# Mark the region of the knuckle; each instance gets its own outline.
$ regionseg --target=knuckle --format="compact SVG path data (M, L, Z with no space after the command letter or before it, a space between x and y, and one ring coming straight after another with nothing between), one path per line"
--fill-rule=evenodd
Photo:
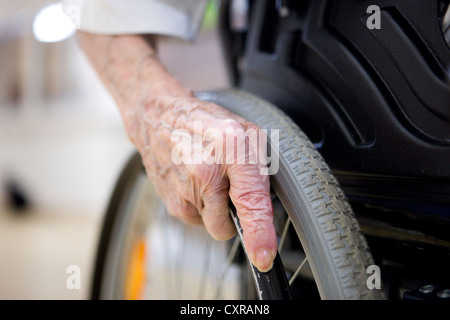
M225 130L229 129L233 130L239 129L243 129L243 125L242 127L241 123L234 119L229 118L224 121L224 125L223 125Z

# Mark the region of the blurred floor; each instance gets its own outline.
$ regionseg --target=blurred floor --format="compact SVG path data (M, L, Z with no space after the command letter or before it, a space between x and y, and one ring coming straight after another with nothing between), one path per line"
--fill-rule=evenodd
M14 211L5 206L0 208L0 299L76 299L87 298L92 264L102 215L117 175L133 149L126 139L119 123L100 121L94 116L81 116L69 117L50 115L40 121L30 119L15 121L9 124L3 123L3 128L8 128L9 135L7 143L2 143L1 161L29 199L30 207L24 211ZM66 286L66 270L69 265L76 265L80 267L82 285L81 290L68 290Z
M0 106L0 176L2 182L11 177L18 181L30 198L31 208L19 215L4 205L7 199L4 184L0 186L0 266L0 299L88 299L95 252L103 214L116 178L128 157L134 150L126 137L116 109L109 96L103 89L87 63L74 44L69 44L76 61L71 69L82 77L77 82L83 89L84 95L74 97L69 94L50 102L35 101L33 106L22 115L4 106ZM227 86L217 38L214 32L202 32L193 47L177 41L169 41L161 46L160 51L164 62L180 81L194 90L214 89ZM69 290L65 284L69 276L66 272L69 265L79 265L81 273L81 290Z
M89 216L66 210L62 216L59 212L51 212L44 208L40 210L35 210L26 217L13 216L10 212L3 211L0 216L0 232L1 236L0 253L1 258L0 267L0 280L1 286L0 299L87 299L90 286L91 270L99 225L99 219L94 219L95 215ZM69 290L66 283L70 274L66 273L67 268L72 265L80 266L80 275L81 285L80 289Z

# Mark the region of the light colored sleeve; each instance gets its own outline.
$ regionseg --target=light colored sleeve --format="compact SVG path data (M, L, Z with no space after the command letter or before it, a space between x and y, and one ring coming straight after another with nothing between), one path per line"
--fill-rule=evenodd
M62 0L64 11L72 20L80 30L92 33L103 34L157 34L177 37L190 41L194 39L202 24L204 11L207 4L208 0Z

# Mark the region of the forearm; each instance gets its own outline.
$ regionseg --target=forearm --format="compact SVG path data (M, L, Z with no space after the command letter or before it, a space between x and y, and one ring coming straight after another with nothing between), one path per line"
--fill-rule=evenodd
M158 58L155 50L147 39L138 35L129 35L109 36L78 32L78 39L81 46L108 91L114 99L119 109L129 136L133 143L137 142L135 136L137 123L136 116L145 108L150 114L159 113L163 110L147 110L151 108L157 108L156 100L169 99L193 96L192 92L186 88L170 75Z
M160 62L153 47L142 36L136 35L122 35L114 36L96 35L82 32L78 32L78 38L81 46L99 75L105 85L119 104L138 104L143 97L148 97L166 95L175 97L181 95L190 94L190 92L171 76Z

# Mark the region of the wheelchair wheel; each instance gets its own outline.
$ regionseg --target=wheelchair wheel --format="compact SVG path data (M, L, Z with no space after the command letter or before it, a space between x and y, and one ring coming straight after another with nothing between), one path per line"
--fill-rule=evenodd
M383 299L382 291L368 289L366 271L373 261L364 237L360 231L352 210L332 173L310 141L291 120L272 104L242 91L231 89L222 91L198 93L199 98L222 106L265 129L279 129L279 170L271 178L272 194L275 216L274 222L278 238L278 256L270 273L259 273L247 260L239 235L230 241L219 242L212 239L202 227L189 226L168 215L145 173L139 154L134 155L124 169L113 193L105 219L98 249L92 291L92 299L250 299L254 298L267 299L313 298L330 299Z

